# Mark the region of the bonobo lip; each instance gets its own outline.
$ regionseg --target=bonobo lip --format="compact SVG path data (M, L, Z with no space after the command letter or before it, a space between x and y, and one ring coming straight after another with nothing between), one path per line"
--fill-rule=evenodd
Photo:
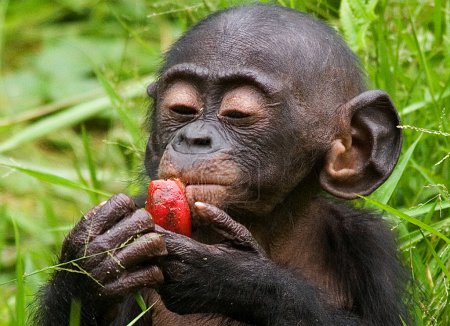
M208 203L222 208L226 200L228 191L228 187L223 185L215 184L187 184L185 190L185 194L191 208L192 208L194 203L198 201Z
M162 173L159 178L166 179L179 179L186 187L191 186L220 186L224 187L231 186L233 183L230 177L218 175L219 174L212 174L204 176L196 171L191 172L186 172L178 174L168 174Z

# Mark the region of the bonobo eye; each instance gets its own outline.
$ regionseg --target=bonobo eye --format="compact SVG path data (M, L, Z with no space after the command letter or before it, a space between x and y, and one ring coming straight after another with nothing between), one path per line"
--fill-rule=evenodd
M161 113L171 119L183 121L190 120L196 117L201 112L202 102L196 87L186 81L180 81L176 81L167 87L160 96L161 100L160 105L161 109Z
M224 117L232 119L241 119L246 118L250 116L250 114L238 111L228 111L230 112L225 112L223 115Z
M178 106L171 107L170 110L179 115L189 116L193 116L197 114L198 112L198 110L194 108L188 106L182 105L176 105Z
M246 85L244 86L240 86L229 91L225 94L222 100L218 116L221 119L233 124L240 125L249 125L253 123L264 116L265 98L261 92L253 86Z

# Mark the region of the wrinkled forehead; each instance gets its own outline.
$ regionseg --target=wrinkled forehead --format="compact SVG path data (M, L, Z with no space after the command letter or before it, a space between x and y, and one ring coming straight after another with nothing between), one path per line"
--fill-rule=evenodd
M283 56L283 44L280 38L270 40L261 30L257 33L244 30L219 28L221 26L213 26L215 27L197 29L187 34L175 44L166 57L166 69L182 63L186 63L205 68L210 75L219 74L225 71L230 71L242 69L258 71L263 71L267 74L281 76L287 74L290 70L286 60L286 51Z
M314 99L316 94L330 94L330 101L341 103L356 95L365 87L363 75L360 70L358 60L334 30L330 27L304 14L283 8L267 6L257 6L255 7L240 7L213 15L198 24L175 43L167 54L161 73L163 74L182 65L188 65L190 70L208 74L208 79L229 74L235 74L240 71L245 75L251 75L273 82L269 84L283 84L286 91L293 90L304 99Z

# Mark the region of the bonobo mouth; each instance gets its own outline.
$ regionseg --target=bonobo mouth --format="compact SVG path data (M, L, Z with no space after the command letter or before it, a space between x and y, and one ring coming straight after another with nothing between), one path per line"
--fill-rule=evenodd
M224 185L216 184L189 184L189 182L186 186L186 196L191 207L196 201L205 202L222 208L225 201L228 186Z
M226 173L212 173L209 171L197 170L198 169L190 170L178 171L174 169L169 169L160 171L160 179L180 179L186 187L186 196L192 209L194 202L199 201L208 203L222 208L226 198L226 194L235 182L236 177Z

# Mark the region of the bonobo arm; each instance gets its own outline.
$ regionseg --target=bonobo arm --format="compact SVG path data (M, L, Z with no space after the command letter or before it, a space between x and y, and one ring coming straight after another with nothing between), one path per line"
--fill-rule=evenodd
M221 314L253 325L360 325L359 320L348 312L331 310L321 299L318 289L303 279L276 265L266 257L247 229L233 220L224 212L213 206L205 204L196 207L198 214L212 222L213 228L226 238L228 242L218 245L205 245L188 238L162 230L165 235L168 256L162 260L165 282L158 290L167 308L181 314L200 312Z
M137 208L132 199L124 195L116 195L106 202L94 208L86 214L65 239L62 249L59 267L48 284L40 292L39 308L35 315L36 323L42 325L68 325L72 301L77 300L81 305L81 325L98 325L107 324L115 318L116 308L126 295L146 286L153 286L163 281L163 277L159 268L154 265L155 258L166 254L164 242L159 234L154 233L154 225L149 215L145 210Z

